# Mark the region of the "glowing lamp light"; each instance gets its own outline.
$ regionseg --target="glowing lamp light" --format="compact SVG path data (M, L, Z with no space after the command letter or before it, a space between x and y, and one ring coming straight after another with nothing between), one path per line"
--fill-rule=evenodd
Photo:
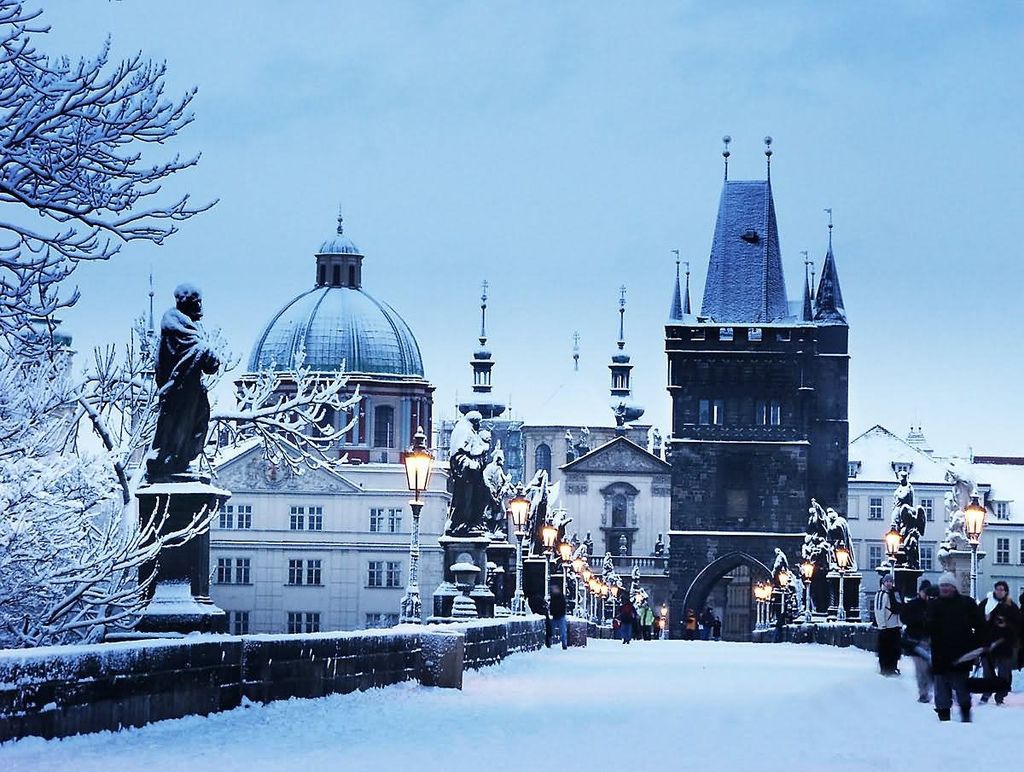
M572 545L566 542L562 542L558 547L558 551L562 561L568 563L572 555L573 550Z
M779 585L782 587L787 587L791 580L790 572L784 569L779 572L778 579Z
M427 489L433 463L433 458L426 446L426 437L422 427L418 427L413 439L413 446L405 455L404 461L407 477L408 490L414 491L418 497L419 492Z
M517 531L522 531L525 527L528 519L530 507L530 501L525 495L525 490L520 482L515 496L509 501L509 506L514 526Z
M800 568L803 579L808 583L812 580L815 568L814 563L808 560L801 563Z
M553 547L557 534L558 530L554 525L547 524L542 529L542 537L543 543L546 549L550 549Z
M972 495L970 504L964 509L965 525L965 533L971 543L975 544L979 543L984 524L986 513L985 507L980 504L978 495Z
M613 597L617 598L619 593L620 589L617 585L611 585L609 589L610 592Z
M592 580L593 574L588 565L583 568L582 575L585 581L589 585Z
M581 574L585 565L585 562L582 557L576 557L572 562L572 568L577 574Z
M661 614L662 618L667 617L668 611L667 605L663 603L660 610Z
M898 531L894 529L890 529L884 536L886 551L889 557L895 557L899 550L901 545L901 537Z
M840 571L845 571L849 567L851 555L847 549L843 547L839 547L835 551L836 562Z

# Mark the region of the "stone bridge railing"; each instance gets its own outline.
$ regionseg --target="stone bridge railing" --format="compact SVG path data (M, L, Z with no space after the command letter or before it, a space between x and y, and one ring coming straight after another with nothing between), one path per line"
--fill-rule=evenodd
M855 647L869 651L877 651L878 628L866 623L848 623L833 622L829 623L796 624L762 631L754 631L751 640L756 643L814 643L842 647Z
M544 643L544 619L533 616L506 620L484 620L450 625L404 626L383 630L292 635L198 636L90 645L0 651L0 742L33 734L48 738L142 725L155 721L233 709L246 700L264 702L295 697L309 698L368 689L414 680L429 686L461 688L464 671L498 663L511 653L538 650ZM586 646L586 623L574 620L570 624L570 643Z

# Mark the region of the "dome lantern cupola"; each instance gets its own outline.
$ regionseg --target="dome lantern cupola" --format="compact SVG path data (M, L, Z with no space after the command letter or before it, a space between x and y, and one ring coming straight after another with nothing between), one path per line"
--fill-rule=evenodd
M322 243L316 255L316 287L344 287L359 289L362 285L361 274L363 255L351 239L344 235L343 218L339 209L337 229L335 237Z

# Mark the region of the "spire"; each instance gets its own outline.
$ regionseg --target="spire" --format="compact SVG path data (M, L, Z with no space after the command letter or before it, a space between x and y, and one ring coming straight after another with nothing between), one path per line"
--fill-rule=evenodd
M685 291L683 313L687 315L691 315L690 288L690 265L689 261L685 261L686 269L685 273L686 277Z
M472 411L478 411L484 419L495 418L504 413L506 406L494 400L492 393L491 371L495 363L491 352L487 349L486 314L489 284L485 279L481 284L481 316L479 342L480 347L474 354L470 362L473 373L473 384L470 398L466 401L458 402L458 410L464 415Z
M678 249L673 249L672 252L675 256L676 267L675 282L674 289L669 318L670 321L681 321L683 313L680 284L680 254Z
M579 343L580 339L580 335L578 331L574 331L573 336L573 349L574 371L578 373L579 366L580 348Z
M340 236L344 234L342 208L339 203L339 207L337 221L337 235Z
M772 136L766 136L764 139L767 170L767 179L770 184L771 177L771 159L773 152L771 148L773 141Z
M728 181L728 165L730 156L729 145L731 142L731 135L725 135L722 139L724 147L722 153L724 161L724 180Z
M620 287L619 306L619 337L617 343L617 351L613 354L609 368L611 372L610 406L615 416L617 435L625 435L625 423L638 420L644 414L644 408L633 401L630 382L632 365L628 354L625 350L624 329L624 321L626 290L624 285Z
M802 315L802 321L809 322L813 320L813 311L811 293L811 287L809 275L809 266L813 266L813 261L808 259L808 251L804 250L800 252L804 256L805 276L805 282Z
M152 269L151 267L149 274L149 304L148 327L148 333L152 335L155 334L154 309L154 286Z
M839 325L846 325L847 321L832 244L832 210L829 208L824 210L828 215L828 249L823 264L820 279L814 301L814 321L824 324Z

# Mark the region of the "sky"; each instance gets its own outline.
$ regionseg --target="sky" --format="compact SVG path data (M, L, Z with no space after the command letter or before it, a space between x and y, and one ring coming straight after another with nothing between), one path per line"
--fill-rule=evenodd
M314 282L314 251L334 230L340 204L348 234L364 252L364 289L395 307L417 335L439 416L453 415L457 396L469 393L482 279L490 281L488 320L495 389L529 423L610 424L608 363L617 337L618 286L627 285L626 337L634 368L634 397L648 408L643 420L668 427L664 333L674 277L673 248L692 264L692 303L699 308L722 179L721 136L732 135L730 179L764 178L763 136L773 136L772 180L789 295L801 297L804 249L820 266L827 244L825 207L835 212L834 246L851 329L850 438L878 422L901 435L918 422L940 452L1024 455L1024 422L1017 392L1024 373L1016 345L1024 336L1018 304L1024 285L1019 230L1024 212L1024 157L1019 148L1024 102L1019 53L1024 44L1020 4L844 3L379 2L42 1L52 31L36 45L54 54L93 55L109 33L117 58L139 51L167 63L169 95L197 86L194 122L166 152L203 153L199 164L168 186L218 205L187 223L162 247L131 244L111 263L84 265L75 275L83 299L64 318L78 350L126 338L131 321L146 309L149 271L153 269L159 315L181 280L203 287L207 325L220 328L243 360L271 314ZM580 370L573 373L572 332L580 331Z

